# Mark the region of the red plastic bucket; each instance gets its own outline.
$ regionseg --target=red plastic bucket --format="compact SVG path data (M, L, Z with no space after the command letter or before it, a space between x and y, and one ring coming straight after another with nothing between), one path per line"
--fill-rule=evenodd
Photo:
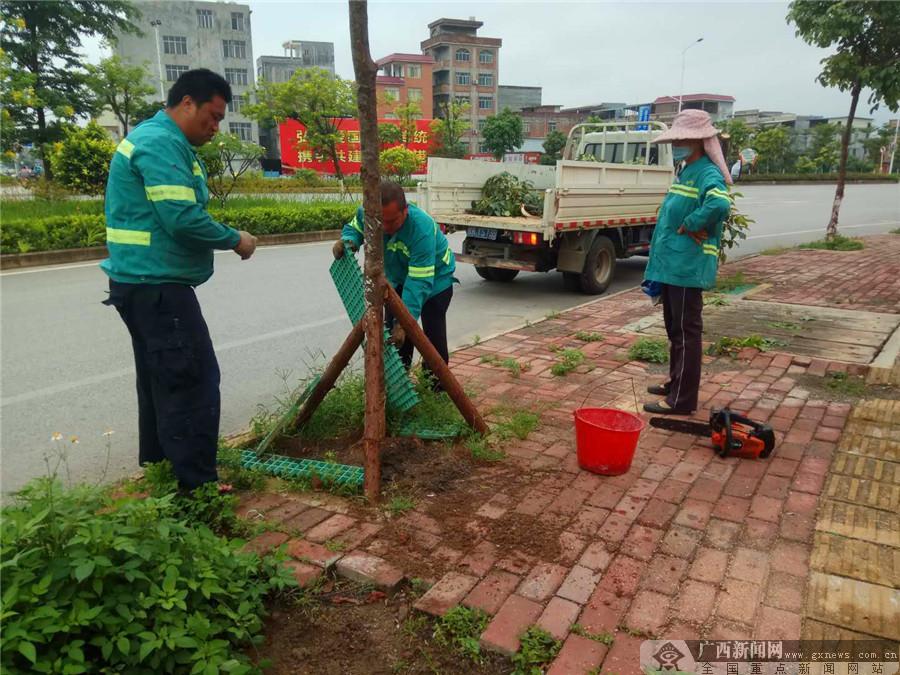
M578 463L582 469L602 475L619 475L627 472L630 468L639 437L646 423L638 416L629 412L608 408L582 408L574 411Z

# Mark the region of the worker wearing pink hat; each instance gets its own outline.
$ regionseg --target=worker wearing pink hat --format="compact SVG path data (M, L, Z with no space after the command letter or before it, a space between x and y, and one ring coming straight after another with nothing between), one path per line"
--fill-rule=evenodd
M661 295L666 329L670 344L669 376L666 384L651 386L648 392L666 397L657 402L645 404L645 411L660 414L691 414L697 409L702 364L702 292L715 284L723 223L730 212L732 201L726 186L732 182L722 152L717 131L706 112L692 109L678 113L671 128L654 139L655 143L671 143L676 170L683 164L660 207L650 249L650 257L645 273L644 285Z

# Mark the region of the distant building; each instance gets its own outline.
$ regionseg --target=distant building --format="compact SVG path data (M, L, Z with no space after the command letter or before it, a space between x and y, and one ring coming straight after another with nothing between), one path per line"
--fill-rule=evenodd
M399 105L415 102L419 104L422 110L422 118L430 120L433 116L433 74L434 60L431 56L418 54L393 53L377 61L380 74L376 77L376 89L379 118L391 118L395 116L394 109Z
M471 129L467 133L466 138L471 154L481 150L480 133L486 119L498 112L498 94L499 50L502 45L502 39L478 36L478 29L484 25L470 16L469 20L442 18L429 24L430 37L420 43L423 53L433 58L435 62L433 72L433 107L435 116L441 116L442 107L452 100L470 104Z
M136 24L143 35L120 34L114 48L114 53L133 65L145 65L150 75L150 80L157 91L151 98L155 100L165 100L172 85L183 72L200 67L208 68L224 76L232 86L234 100L230 103L222 130L232 133L244 140L259 143L258 125L242 113L245 99L241 96L253 88L254 83L250 9L248 5L226 2L212 2L152 0L141 0L134 3L141 15Z
M285 54L281 56L264 55L257 57L257 80L275 83L287 82L298 70L306 68L321 68L331 75L335 75L334 60L334 44L330 42L322 42L291 40L281 44ZM277 127L259 128L260 143L265 149L263 165L268 170L280 170L280 141Z
M758 129L782 126L788 129L791 137L791 149L799 154L805 153L811 148L814 126L827 123L843 126L846 122L847 117L827 117L815 115L803 115L787 112L752 109L735 111L732 119L742 121L750 127ZM865 142L873 130L873 118L858 117L854 118L849 149L849 156L862 160L866 158Z
M536 107L542 105L542 87L529 86L498 85L498 109L501 111L507 108L515 112L519 112L524 108Z
M543 144L548 134L552 131L558 131L567 135L571 128L584 120L584 115L571 110L564 111L560 105L542 105L523 109L520 113L523 121L523 134L525 141L519 150L524 152L535 151L543 151Z
M679 110L679 100L683 109L699 109L708 112L714 122L731 117L735 100L733 96L701 93L702 94L686 94L682 96L665 96L657 98L653 103L653 107L651 111L651 119L658 120L670 125Z

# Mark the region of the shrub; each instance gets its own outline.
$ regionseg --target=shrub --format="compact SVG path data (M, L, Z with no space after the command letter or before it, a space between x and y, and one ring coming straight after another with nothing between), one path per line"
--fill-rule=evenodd
M798 248L805 249L814 249L836 251L854 251L861 250L865 247L863 241L859 239L851 238L840 235L836 235L832 240L825 239L799 245Z
M239 552L240 543L215 535L206 525L180 516L175 495L113 502L98 488L81 487L66 491L47 479L34 482L21 493L16 504L4 508L0 544L4 566L2 606L4 625L0 654L2 669L9 672L126 672L135 674L169 672L255 672L245 650L247 646L261 641L263 601L271 591L294 585L276 557L261 561L255 554Z
M101 127L92 121L84 128L72 128L67 131L63 140L56 145L51 156L51 164L55 178L63 186L77 193L95 195L103 194L108 177L110 161L115 150L115 144Z
M382 151L379 156L380 171L383 175L390 176L401 182L409 179L409 177L419 169L421 162L416 153L402 146L395 146Z
M762 182L836 182L838 177L837 173L787 173L783 174L751 174L742 176L737 183ZM900 175L892 175L869 173L854 173L848 172L845 179L849 182L857 181L896 182L900 181Z

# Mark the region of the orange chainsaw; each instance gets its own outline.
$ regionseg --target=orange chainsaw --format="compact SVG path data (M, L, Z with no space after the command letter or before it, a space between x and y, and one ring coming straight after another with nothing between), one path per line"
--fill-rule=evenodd
M715 451L721 457L735 456L743 458L768 458L775 448L775 435L771 426L754 421L727 408L713 409L710 414L709 424L665 417L654 417L649 420L651 427L701 436L710 436Z

